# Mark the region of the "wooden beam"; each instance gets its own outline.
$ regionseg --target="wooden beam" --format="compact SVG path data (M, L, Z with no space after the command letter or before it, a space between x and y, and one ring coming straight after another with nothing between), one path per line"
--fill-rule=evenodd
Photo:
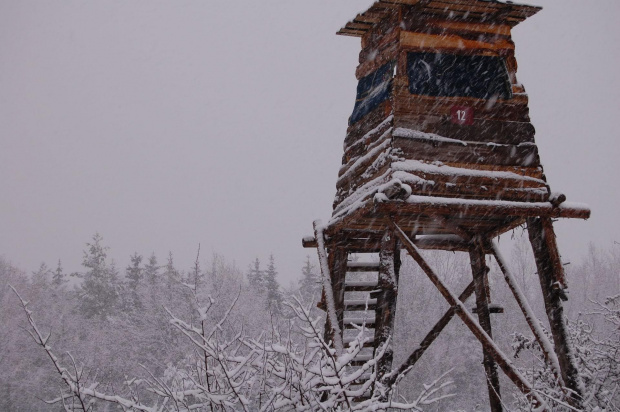
M316 248L317 246L317 242L315 237L313 236L306 236L302 238L302 247L305 248Z
M493 146L483 142L463 141L459 140L438 142L425 137L415 138L407 137L405 133L394 133L391 142L394 148L401 150L404 158L429 162L436 161L455 163L480 163L508 167L540 167L540 161L537 145L510 145L506 144ZM522 122L513 122L514 127L532 127L530 123ZM427 127L435 133L443 133L439 130L439 123ZM503 122L494 122L499 125ZM509 128L504 125L500 128ZM503 123L507 125L512 123ZM452 133L451 137L455 137Z
M328 258L335 307L336 317L338 324L338 329L342 337L344 312L345 284L346 273L347 269L348 253L344 248L337 248L329 253Z
M554 351L551 343L540 327L540 323L525 296L521 290L515 278L511 272L499 249L497 242L492 241L490 247L500 269L504 275L505 280L523 314L528 325L540 347L546 360L550 365L554 374L559 381L562 387L564 386L560 365L557 356Z
M471 31L475 32L507 36L511 36L511 26L503 24L476 23L464 22L460 22L436 19L431 23L440 27L457 31L464 31L468 32Z
M424 235L416 237L413 241L419 249L428 250L460 251L467 252L470 244L459 236L453 235ZM380 248L381 239L376 237L371 237L363 238L361 234L357 237L352 234L342 239L338 239L333 242L328 242L327 247L345 247L349 252L354 251L358 253L371 252L379 252ZM305 248L316 248L317 244L316 239L311 236L307 236L302 239L302 246Z
M465 49L488 50L496 51L503 50L514 50L514 43L501 38L493 43L471 40L455 35L435 35L404 31L401 32L400 43L402 47L419 49L448 50L461 51Z
M590 210L588 205L566 202L555 208L550 202L522 202L462 199L411 195L405 202L381 202L380 210L385 214L396 213L404 215L428 214L455 215L461 215L469 217L501 217L510 216L533 217L581 218L587 220L590 216Z
M398 278L400 263L400 249L397 239L391 230L386 230L381 241L381 250L379 254L379 259L378 288L380 291L377 295L376 317L375 328L375 348L377 350L387 343L388 339L393 336L398 286ZM391 370L393 359L393 349L391 343L385 350L383 356L377 363L377 379L379 380Z
M380 270L381 264L380 262L348 262L346 268L347 272L376 272Z
M490 302L490 291L488 279L488 275L489 269L486 264L484 248L480 238L476 236L473 240L470 251L470 256L472 272L475 286L476 300L476 311L479 323L482 328L492 340L492 330L489 306ZM487 379L490 406L492 412L503 412L500 390L499 377L497 367L491 354L483 345L483 362Z
M564 275L550 218L530 218L527 222L530 241L534 254L547 314L553 339L563 378L565 384L572 392L570 399L571 404L577 408L581 407L582 398L585 392L572 352L564 319L562 299L563 291L557 284ZM557 270L562 270L561 275Z
M426 274L442 295L449 305L458 307L457 314L474 335L480 341L484 348L491 355L493 359L508 377L522 393L531 398L541 407L546 410L550 410L544 401L538 394L534 392L532 386L526 379L512 364L510 360L496 345L459 299L453 294L436 274L421 255L418 249L394 221L390 221L396 235L403 244L408 252Z
M521 218L534 217L577 218L586 219L590 218L590 210L587 205L576 203L566 202L555 208L550 202L522 202L491 200L464 199L428 196L412 195L404 201L390 201L378 195L370 196L351 209L343 209L331 219L325 233L334 237L344 229L355 229L360 230L384 227L388 216L392 215L406 217L416 216L422 219L426 217L439 215L450 216L452 220L467 219L474 223L476 228L485 229L476 222L484 224L494 219L501 219L512 216ZM420 231L424 234L424 227L416 224ZM460 227L471 227L463 223ZM488 232L496 227L488 227ZM445 231L433 233L434 234L445 233Z
M317 239L317 253L320 265L323 290L323 295L326 301L326 324L324 333L326 342L332 341L338 357L342 353L343 347L341 323L338 319L336 312L336 305L334 299L335 296L332 284L332 277L330 271L330 264L324 242L324 229L320 221L314 221L315 238Z

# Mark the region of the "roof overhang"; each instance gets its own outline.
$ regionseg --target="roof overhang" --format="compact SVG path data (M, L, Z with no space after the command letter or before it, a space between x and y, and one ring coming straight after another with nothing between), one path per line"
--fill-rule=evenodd
M483 22L503 24L514 26L540 11L542 7L518 4L509 1L479 0L378 0L365 12L360 13L336 33L341 35L361 37L374 26L402 7L412 8L417 14L448 20L477 23Z

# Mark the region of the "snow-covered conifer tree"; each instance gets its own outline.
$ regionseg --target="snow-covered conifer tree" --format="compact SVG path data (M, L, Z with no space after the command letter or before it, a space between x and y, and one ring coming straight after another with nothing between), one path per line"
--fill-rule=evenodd
M142 307L139 291L144 274L143 275L144 270L141 266L141 264L143 257L136 252L130 256L130 263L126 269L127 289L124 295L124 303L125 309L130 311L138 309Z
M275 260L273 254L271 254L269 259L269 263L267 268L264 274L264 283L266 292L267 306L269 309L276 313L281 313L283 299L282 294L280 290L280 286L276 278L277 272L275 265Z
M32 277L33 283L42 285L47 284L52 274L52 272L49 268L46 263L41 263L41 264L38 270L32 273Z
M144 277L148 284L154 284L159 275L159 271L160 267L157 260L155 253L152 253L144 267Z
M52 287L53 285L56 289L57 288L61 286L65 283L67 282L62 266L61 261L59 258L56 270L53 272L52 279Z
M75 274L84 280L77 290L80 311L87 317L99 317L104 319L113 314L117 307L119 300L117 272L114 266L107 263L107 248L102 245L102 238L98 233L93 236L93 243L87 243L88 250L84 252L83 262L82 265L88 269L84 274Z
M320 278L314 266L311 262L309 254L302 269L302 276L299 282L299 289L300 293L304 300L314 299L318 299L318 295L321 291L321 287Z
M247 276L249 284L253 288L257 291L261 293L265 291L265 287L264 272L260 268L260 262L257 257L254 264L249 267Z

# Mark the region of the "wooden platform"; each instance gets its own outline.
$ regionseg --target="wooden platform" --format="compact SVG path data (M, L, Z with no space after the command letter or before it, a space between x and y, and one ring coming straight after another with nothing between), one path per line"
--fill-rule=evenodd
M380 238L391 220L396 220L405 233L418 240L418 246L424 249L459 250L467 251L469 246L466 240L474 236L481 236L492 239L525 223L527 219L532 217L589 219L591 211L586 204L567 202L557 205L547 202L517 202L450 198L412 195L402 199L388 199L383 193L376 193L335 215L325 226L324 233L334 246L340 246L361 252L370 252L379 250ZM310 237L303 240L304 247L316 247L315 239Z

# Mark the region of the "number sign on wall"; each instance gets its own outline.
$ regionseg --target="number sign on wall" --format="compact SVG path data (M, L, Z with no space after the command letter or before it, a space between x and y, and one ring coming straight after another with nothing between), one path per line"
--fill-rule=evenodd
M463 125L472 125L474 121L474 113L473 108L465 106L453 106L451 109L451 121L456 124Z

